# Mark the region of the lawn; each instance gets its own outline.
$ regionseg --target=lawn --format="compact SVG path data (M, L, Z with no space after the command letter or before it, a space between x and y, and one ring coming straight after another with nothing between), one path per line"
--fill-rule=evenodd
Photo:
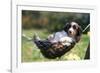
M40 51L32 41L26 41L28 40L22 37L22 42L21 55L22 59L21 57L22 62L37 62L52 61L56 61L59 59L48 59L43 56L42 55ZM62 56L60 60L62 61L69 60L83 60L85 55L86 50L89 42L89 36L87 34L83 34L81 39L79 43L77 43L73 49L65 54L66 55ZM46 31L48 30L44 29L31 29L29 30L22 30L23 32L21 33L23 33L27 36L32 38L35 32L36 33L40 36L40 37L44 39L50 34L52 34Z

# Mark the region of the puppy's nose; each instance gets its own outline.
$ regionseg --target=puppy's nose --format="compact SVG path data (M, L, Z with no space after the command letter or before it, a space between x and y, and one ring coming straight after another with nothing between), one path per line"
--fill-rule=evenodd
M69 31L70 34L73 32Z

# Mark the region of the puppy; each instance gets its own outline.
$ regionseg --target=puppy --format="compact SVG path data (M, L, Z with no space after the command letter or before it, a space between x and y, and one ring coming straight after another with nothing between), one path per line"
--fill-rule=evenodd
M77 22L73 21L72 22L66 23L66 24L63 30L55 33L49 36L48 39L51 43L58 43L56 44L54 45L58 46L56 45L59 43L56 42L60 42L62 45L66 45L69 46L73 43L75 43L79 41L81 37L82 31L81 27L79 26Z

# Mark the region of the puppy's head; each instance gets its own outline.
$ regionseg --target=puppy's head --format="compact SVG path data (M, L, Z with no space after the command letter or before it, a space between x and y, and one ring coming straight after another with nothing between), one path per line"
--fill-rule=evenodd
M65 28L64 26L64 31L67 32L68 36L74 38L77 43L80 39L82 32L81 26L79 26L79 24L77 22L73 21L71 22L66 23Z

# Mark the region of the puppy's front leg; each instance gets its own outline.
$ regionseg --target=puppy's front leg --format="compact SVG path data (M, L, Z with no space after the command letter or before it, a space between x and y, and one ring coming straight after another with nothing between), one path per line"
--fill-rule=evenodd
M49 35L47 39L49 40L53 40L54 36L52 33L51 35Z

